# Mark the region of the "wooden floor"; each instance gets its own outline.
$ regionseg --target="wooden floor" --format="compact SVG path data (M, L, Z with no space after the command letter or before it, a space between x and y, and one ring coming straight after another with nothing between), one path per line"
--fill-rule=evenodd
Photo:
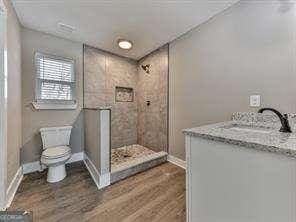
M34 221L50 222L61 221L69 221L73 222L77 221L120 222L186 222L185 197L185 171L178 167L169 163L164 164L116 183L100 191L98 191L83 163L79 162L67 167L67 178L60 182L55 184L50 184L46 182L46 173L35 173L25 176L20 186L9 210L24 210L33 211Z

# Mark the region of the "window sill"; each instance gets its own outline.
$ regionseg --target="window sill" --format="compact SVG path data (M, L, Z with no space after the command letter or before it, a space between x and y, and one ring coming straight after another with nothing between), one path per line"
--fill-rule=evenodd
M77 103L69 104L63 104L45 103L32 102L33 107L37 110L73 110L77 108Z

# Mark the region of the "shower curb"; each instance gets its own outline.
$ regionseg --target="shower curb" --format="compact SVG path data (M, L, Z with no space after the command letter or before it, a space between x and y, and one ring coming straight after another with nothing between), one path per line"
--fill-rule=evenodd
M160 152L143 157L142 157L132 161L128 164L122 167L115 168L115 169L111 171L111 183L115 183L116 182L124 179L128 177L147 170L151 168L161 164L165 162L167 162L167 158L168 154L165 152Z

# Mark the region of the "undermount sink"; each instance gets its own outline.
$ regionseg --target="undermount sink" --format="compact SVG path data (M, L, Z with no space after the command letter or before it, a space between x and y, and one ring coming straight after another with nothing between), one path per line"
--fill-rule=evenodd
M244 125L236 124L233 124L229 125L221 127L221 128L226 129L234 130L239 131L260 133L269 133L273 131L274 131L274 129L262 126L254 126Z

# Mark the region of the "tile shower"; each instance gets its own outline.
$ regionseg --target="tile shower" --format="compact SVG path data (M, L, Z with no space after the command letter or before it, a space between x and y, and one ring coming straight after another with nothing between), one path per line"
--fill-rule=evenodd
M115 182L128 176L159 164L166 161L167 149L167 137L168 131L167 123L168 73L168 46L164 46L143 58L139 61L136 61L122 57L91 47L84 45L84 107L91 109L105 107L111 107L111 182Z

